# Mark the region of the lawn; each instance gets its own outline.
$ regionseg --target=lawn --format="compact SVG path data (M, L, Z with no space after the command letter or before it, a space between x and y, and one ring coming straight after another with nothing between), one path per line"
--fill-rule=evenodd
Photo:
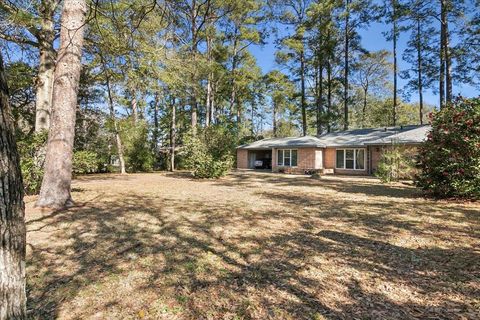
M480 204L425 200L412 186L405 184L383 185L373 178L326 177L318 180L302 176L247 172L237 172L217 181L196 181L181 173L166 173L83 176L74 181L73 192L76 207L60 212L41 212L33 208L34 197L27 197L27 285L29 314L34 319L370 319L480 319Z

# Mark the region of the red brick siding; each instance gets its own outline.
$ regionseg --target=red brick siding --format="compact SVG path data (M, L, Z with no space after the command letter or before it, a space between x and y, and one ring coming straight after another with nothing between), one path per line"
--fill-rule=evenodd
M288 168L290 167L285 167L286 170L292 172L302 173L306 170L310 170L315 168L315 151L322 149L314 148L297 148L297 167ZM281 168L277 164L277 150L279 149L274 149L273 160L272 162L273 166L273 171L277 171Z
M248 169L248 150L241 149L237 149L237 168L242 169Z

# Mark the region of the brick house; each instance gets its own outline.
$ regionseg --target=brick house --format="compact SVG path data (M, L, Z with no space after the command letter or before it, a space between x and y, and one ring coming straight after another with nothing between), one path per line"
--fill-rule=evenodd
M265 139L237 147L237 169L254 169L259 160L271 163L271 171L276 172L280 171L303 174L307 171L316 170L326 173L361 175L373 174L376 170L380 159L383 152L394 144L401 147L406 153L414 155L418 147L426 138L431 126L404 126L392 128L360 129L328 133L317 137L313 136Z

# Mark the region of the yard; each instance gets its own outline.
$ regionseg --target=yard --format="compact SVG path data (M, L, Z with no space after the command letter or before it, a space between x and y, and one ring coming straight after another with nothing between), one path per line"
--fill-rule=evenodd
M29 315L35 319L355 319L480 319L480 204L438 202L422 198L413 187L405 184L382 185L374 178L327 177L317 180L302 176L247 172L235 172L226 178L214 181L196 181L181 173L168 173L83 176L74 181L73 196L78 205L66 211L50 213L32 209L34 197L27 198L27 286Z

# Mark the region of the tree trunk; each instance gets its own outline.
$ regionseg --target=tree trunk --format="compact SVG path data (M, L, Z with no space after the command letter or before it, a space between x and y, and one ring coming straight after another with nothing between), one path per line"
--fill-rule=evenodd
M107 91L109 102L109 110L111 119L114 126L114 132L117 149L117 154L119 158L120 166L120 170L121 174L126 174L125 163L124 157L123 154L123 147L120 134L119 131L118 122L117 122L115 113L113 97L111 90L110 80L108 74L106 77Z
M135 124L138 122L138 104L136 95L136 91L134 90L133 90L131 92L131 104L133 120Z
M364 87L364 97L363 101L362 118L362 128L366 127L365 126L365 120L367 104L368 86L368 85Z
M441 36L440 43L440 60L439 87L440 109L445 105L445 23L446 15L445 0L440 0L441 4Z
M452 79L452 75L451 56L449 39L448 18L449 5L448 0L444 0L444 8L445 6L444 15L444 45L445 62L446 84L446 103L449 104L452 102L453 94Z
M345 41L344 58L345 62L344 77L344 130L348 130L349 126L348 102L349 98L348 90L349 86L349 35L349 7L350 1L346 0L346 6L345 29Z
M393 124L394 128L396 126L397 110L397 103L398 105L397 98L397 75L398 71L396 70L398 69L397 62L397 36L398 32L396 12L396 7L397 5L395 0L392 0L393 30L393 59L394 77L393 100Z
M421 34L421 21L419 17L417 19L417 32L416 36L417 48L417 59L418 77L417 84L419 96L419 116L420 124L423 125L423 86L422 71L422 67Z
M54 15L57 4L57 1L53 1L43 0L39 9L41 17L40 28L36 36L38 41L39 56L38 76L36 86L36 104L35 131L38 132L49 129L50 123L50 116L52 104L52 97L54 77L56 53L53 46L55 38L54 21Z
M207 127L210 125L212 119L211 118L211 110L210 112L211 106L212 84L212 79L213 75L209 69L207 79L206 101L206 116L205 123ZM211 62L212 58L211 53L211 38L208 34L207 37L206 41L207 47L207 54L208 68L210 69L211 67Z
M304 53L303 48L300 54L300 69L301 91L301 102L302 124L302 130L303 136L307 136L307 125L306 106L306 102L305 81L305 60Z
M176 137L176 109L175 98L173 98L172 101L171 121L170 136L170 149L171 147L170 156L170 171L175 171L175 157Z
M237 41L235 37L233 49L232 64L231 76L232 76L231 80L231 84L230 105L230 113L233 114L234 107L236 100L236 80L235 78L236 74L237 60Z
M0 277L0 320L17 319L26 319L25 265L26 235L24 216L23 186L19 160L14 133L14 126L8 99L8 91L3 64L3 58L0 52L0 177Z
M273 136L276 137L277 137L277 106L275 102L273 100L273 106L272 110L273 114L272 113L272 118L273 124L272 122L273 130Z
M317 109L317 135L321 135L322 133L322 126L323 104L323 67L321 59L319 59L319 63L318 78Z
M332 102L332 81L331 77L332 73L331 66L331 62L329 58L327 65L327 84L328 88L327 93L327 132L329 133L331 132L330 117Z
M61 22L60 47L56 69L53 96L53 110L47 146L47 153L45 165L45 171L37 206L42 207L47 207L55 209L62 208L72 203L70 191L72 174L72 166L73 146L75 130L75 121L78 89L81 67L81 59L87 7L84 0L65 0L64 2Z

